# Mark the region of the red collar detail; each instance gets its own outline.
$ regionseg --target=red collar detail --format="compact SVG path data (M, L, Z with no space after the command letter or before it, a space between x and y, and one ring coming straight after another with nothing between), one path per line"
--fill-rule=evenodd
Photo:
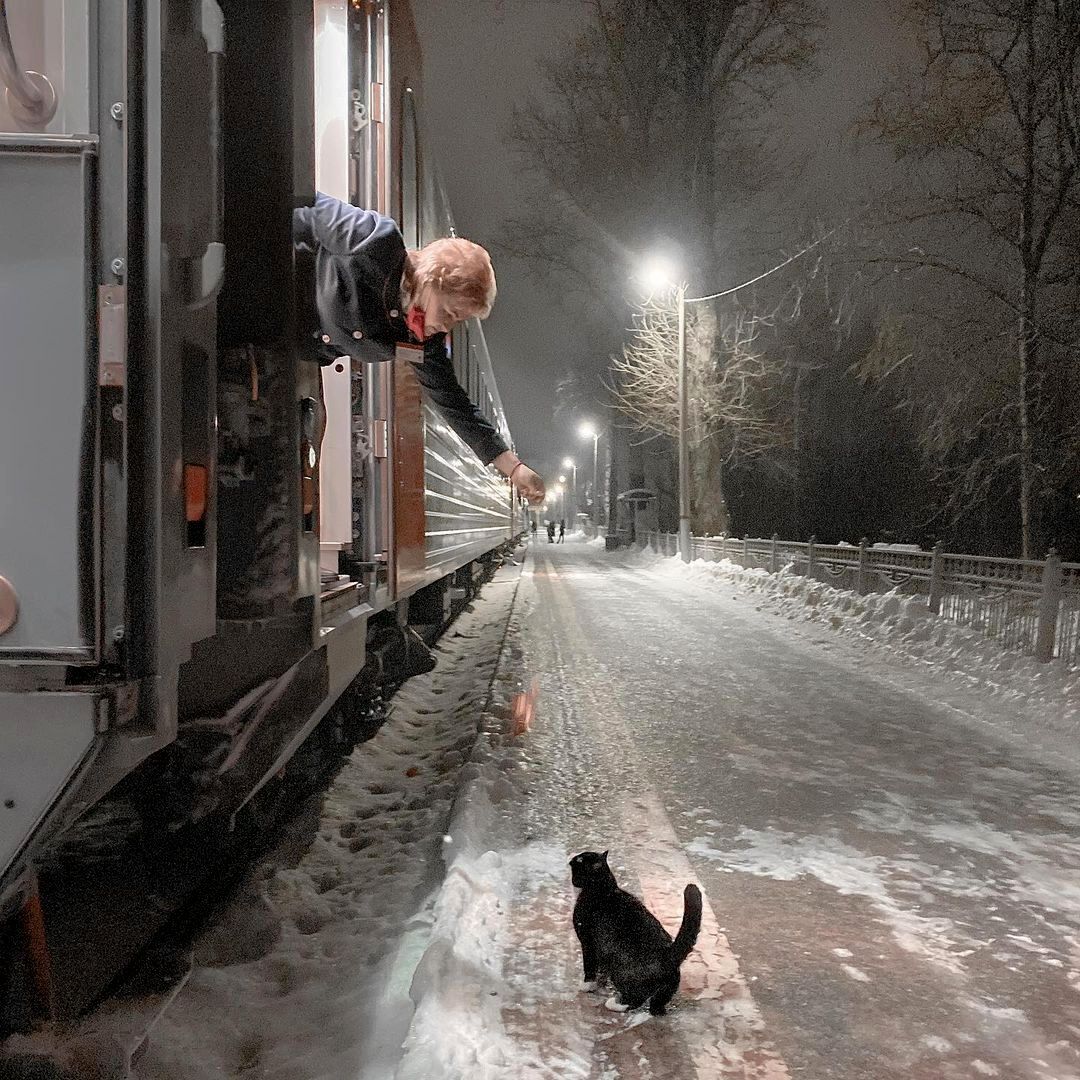
M406 325L410 332L416 340L423 342L426 336L425 329L425 314L423 310L416 306L412 306L408 311L405 319Z

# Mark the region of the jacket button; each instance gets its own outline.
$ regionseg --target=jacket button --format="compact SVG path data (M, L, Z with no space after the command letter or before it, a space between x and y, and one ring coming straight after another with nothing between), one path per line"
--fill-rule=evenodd
M329 344L331 340L331 336L325 333L321 335L321 341L325 344Z
M352 333L352 337L359 340L363 338L363 332L359 330L354 330Z
M389 313L391 317L395 318L399 317L399 309L392 309Z

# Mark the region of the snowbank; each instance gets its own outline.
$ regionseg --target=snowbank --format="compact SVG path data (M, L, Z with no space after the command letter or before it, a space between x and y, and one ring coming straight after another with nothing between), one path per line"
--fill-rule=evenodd
M415 970L410 991L416 1012L394 1080L485 1080L496 1077L525 1076L529 1067L503 1022L502 1010L505 999L503 966L514 887L523 875L526 856L513 839L518 806L525 797L523 752L517 745L515 699L520 697L511 676L497 677L470 760L461 773L462 786L454 806L449 834L444 838L448 869L436 906L431 940ZM511 635L517 620L511 619Z
M195 944L194 974L152 1029L148 1051L138 1064L137 1080L223 1080L242 1075L288 1080L362 1077L366 1080L476 1080L527 1076L531 1067L502 1022L505 983L502 968L514 890L530 873L532 854L515 839L526 771L519 737L529 721L511 664L499 665L522 616L513 615L518 568L507 567L438 644L439 664L431 674L410 680L394 698L390 718L374 739L356 749L323 799L313 797L289 826L278 847L257 867ZM74 1025L49 1027L11 1047L70 1067L94 1039L108 1045L139 1020L123 1003ZM111 1078L111 1055L101 1069L75 1069L81 1080Z
M245 885L196 943L194 975L151 1032L149 1050L138 1066L138 1080L222 1080L242 1075L288 1080L358 1077L387 1080L394 1076L417 1000L423 1021L427 986L439 983L457 964L455 950L482 965L483 947L470 945L469 934L484 941L502 903L499 876L465 840L504 795L497 769L474 750L486 719L518 570L507 567L438 643L439 663L432 673L409 681L395 697L388 722L374 739L356 749L323 799L310 799L273 853L254 869ZM438 1051L448 1057L489 1022L490 1007L479 966L470 999L461 980L455 1018ZM458 798L462 782L471 779L467 801ZM450 862L450 879L441 890L445 860ZM49 1050L40 1038L34 1050ZM448 920L459 921L451 936Z

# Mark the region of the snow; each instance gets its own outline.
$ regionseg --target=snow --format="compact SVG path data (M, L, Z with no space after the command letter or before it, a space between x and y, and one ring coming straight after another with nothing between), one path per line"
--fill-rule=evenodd
M994 701L999 717L1006 709L1015 711L1005 722L1014 736L1037 739L1037 747L1052 756L1080 763L1080 668L1071 668L1059 662L1044 663L1006 648L972 628L960 626L929 610L924 599L894 591L865 595L833 587L794 572L790 564L775 574L760 568L744 568L729 560L684 562L677 556L663 556L646 549L627 557L631 563L660 575L712 588L734 589L762 611L836 633L878 650L882 668L900 659L916 669L930 669L949 676L959 688L973 692L976 701Z
M878 1053L904 1075L1064 1080L1080 1076L1066 1021L1080 987L1080 808L1064 775L1040 773L1027 754L995 754L986 749L1010 715L1025 740L1038 723L1060 735L1076 722L1074 673L1000 664L997 650L900 596L858 597L799 577L637 553L606 555L601 539L538 547L520 575L505 569L441 644L439 667L406 685L383 732L355 752L321 806L314 801L198 944L196 973L155 1029L138 1080L217 1080L248 1075L283 1080L777 1080L791 1075L863 1080L858 1053ZM669 1017L616 1014L603 1007L610 990L583 988L566 861L574 851L610 846L615 874L673 931L681 918L683 885L697 880L704 894L702 932ZM988 727L976 741L935 732L980 710ZM813 1057L814 1023L830 1057ZM943 704L953 683L966 713Z
M732 847L720 849L704 837L693 840L687 848L693 854L721 863L726 872L741 871L791 882L810 875L843 895L865 897L890 928L897 946L955 975L964 975L963 959L980 943L947 918L928 918L913 910L907 897L896 894L893 874L911 875L915 867L911 860L893 863L883 857L868 855L838 839L826 837L802 837L775 830L764 831L741 828ZM920 864L918 868L924 880L936 880L938 867Z
M506 904L505 880L492 856L474 849L468 839L501 802L514 796L503 769L513 750L495 753L503 720L492 684L520 567L505 568L438 644L439 664L431 674L411 680L395 697L389 720L374 739L356 749L323 801L312 799L289 828L281 844L252 872L244 886L196 944L194 974L152 1031L148 1052L137 1067L139 1080L215 1080L242 1075L289 1080L393 1077L415 1008L421 1033L436 1000L442 1008L449 997L440 991L462 963L456 949L478 965L471 993L461 988L451 1029L455 1038L438 1052L466 1059L471 1038L478 1058L498 1050L487 1031L497 1031L498 1005L488 994L482 971ZM81 1032L53 1032L49 1048L60 1062ZM47 1047L44 1033L35 1047Z
M858 982L870 982L872 978L859 969L851 965L844 964L840 967L849 977Z

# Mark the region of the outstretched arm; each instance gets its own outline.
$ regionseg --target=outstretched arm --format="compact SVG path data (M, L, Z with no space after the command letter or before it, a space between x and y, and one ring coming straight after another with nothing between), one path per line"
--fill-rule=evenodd
M445 347L445 335L437 334L424 341L422 363L415 368L418 379L450 426L470 447L484 464L493 464L503 476L507 476L518 490L533 503L542 502L545 492L542 480L511 451L499 433L474 404L458 381Z

